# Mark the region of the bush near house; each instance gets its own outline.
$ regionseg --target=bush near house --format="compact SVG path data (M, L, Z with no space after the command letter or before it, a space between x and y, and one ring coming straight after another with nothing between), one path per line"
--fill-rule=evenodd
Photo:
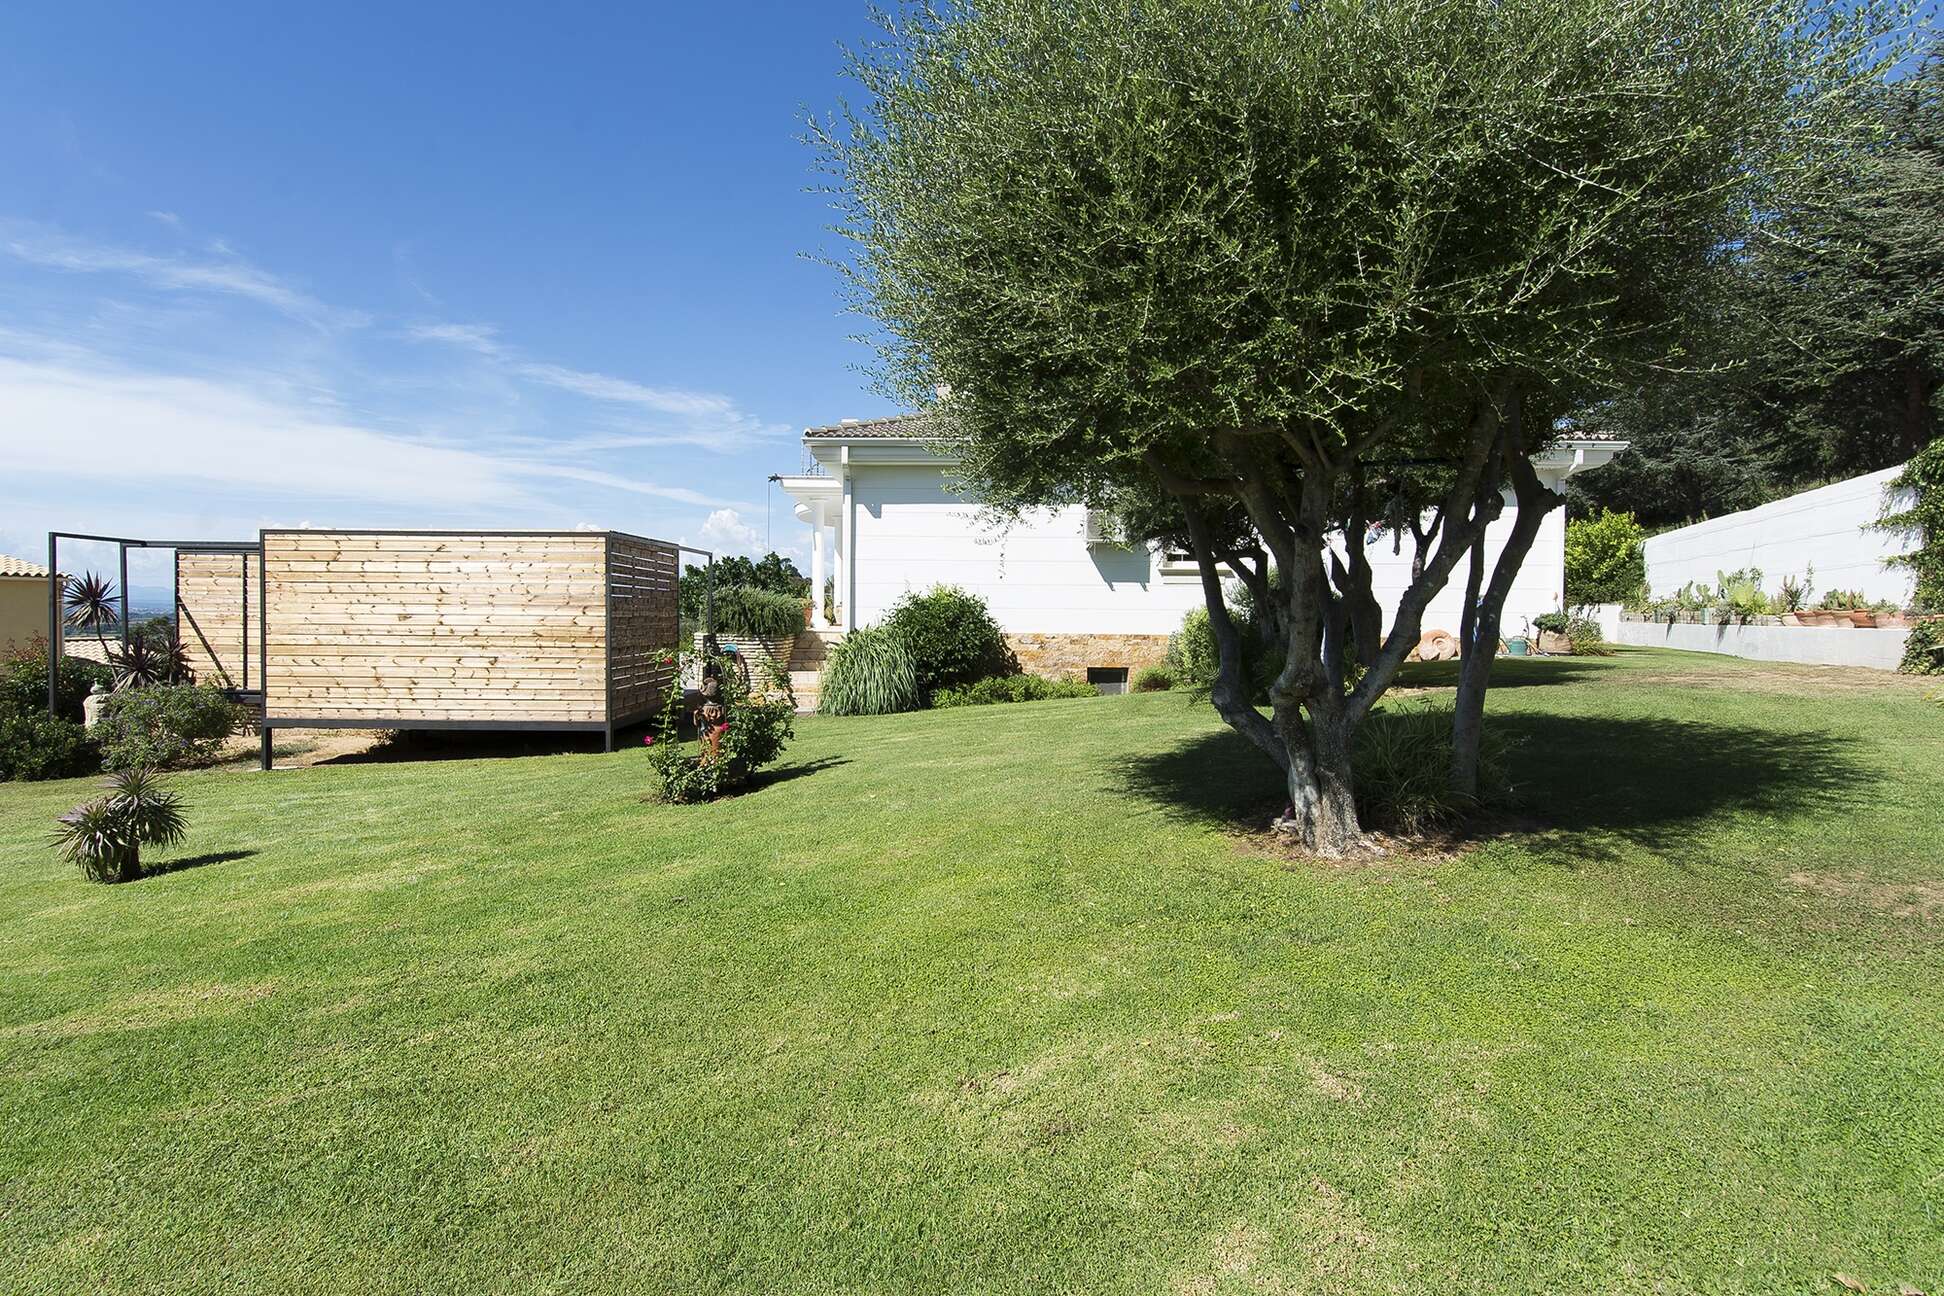
M83 701L98 684L106 691L113 679L107 666L76 657L62 657L56 681L55 716L47 711L47 659L44 639L37 639L26 648L12 652L0 668L0 781L25 781L69 777L99 769L99 752L82 727Z
M719 632L767 639L779 639L801 633L804 629L807 598L750 585L735 585L715 592L715 627Z
M101 748L103 767L110 770L181 768L212 763L219 757L225 741L248 724L247 713L214 685L158 685L123 689L105 698L94 736Z
M1098 696L1098 688L1082 681L1058 680L1027 674L988 677L961 688L940 689L933 697L933 707L940 708L1000 704Z
M884 624L886 629L903 640L912 656L921 695L929 697L938 689L963 686L991 676L1018 674L1019 667L984 599L957 587L938 585L925 592L909 594L893 607Z
M1935 675L1944 674L1944 620L1931 619L1916 622L1910 626L1899 671L1906 674Z
M825 714L842 716L887 714L918 709L923 703L916 663L906 639L885 625L855 629L830 648L821 676L820 710Z
M1166 667L1147 667L1136 673L1131 681L1130 688L1133 692L1149 692L1166 691L1173 688L1175 681L1173 676Z
M1206 687L1214 680L1218 669L1218 656L1206 608L1195 608L1185 614L1181 627L1170 638L1166 655L1166 668L1178 680L1191 686Z
M1570 605L1579 606L1609 603L1624 603L1640 597L1646 583L1644 548L1646 532L1631 513L1606 511L1567 522L1564 554L1566 599Z

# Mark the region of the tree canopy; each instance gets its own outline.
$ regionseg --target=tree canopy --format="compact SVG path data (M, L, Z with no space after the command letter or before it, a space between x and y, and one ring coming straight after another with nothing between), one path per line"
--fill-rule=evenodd
M856 254L847 267L858 305L883 323L886 385L917 404L948 387L947 424L983 497L1006 508L1146 497L1170 502L1197 557L1224 668L1212 695L1223 716L1287 771L1293 823L1309 845L1339 849L1357 836L1348 757L1356 729L1416 641L1423 609L1516 490L1522 528L1558 502L1530 468L1564 409L1643 374L1680 348L1683 319L1756 219L1820 173L1827 140L1847 134L1886 15L1870 3L1791 6L1755 0L1444 0L1432 3L1036 0L910 6L851 65L869 103L819 128ZM1219 584L1237 514L1279 577L1271 600L1286 644L1267 719L1246 702ZM1411 583L1384 634L1360 545L1384 479L1418 466L1407 490L1429 508ZM1524 552L1514 543L1490 575L1472 565L1480 600L1500 599ZM1344 669L1353 640L1362 673Z

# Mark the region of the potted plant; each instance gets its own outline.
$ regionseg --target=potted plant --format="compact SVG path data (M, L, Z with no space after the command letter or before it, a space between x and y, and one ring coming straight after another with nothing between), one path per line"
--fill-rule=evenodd
M1572 645L1567 633L1568 627L1568 616L1563 612L1555 611L1546 613L1532 619L1531 625L1537 632L1537 648L1539 653L1547 655L1571 655Z

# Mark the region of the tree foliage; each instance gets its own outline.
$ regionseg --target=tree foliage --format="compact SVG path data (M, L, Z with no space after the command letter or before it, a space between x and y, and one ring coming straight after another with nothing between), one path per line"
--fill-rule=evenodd
M747 587L807 600L811 584L791 560L771 551L757 561L736 554L716 558L710 566L685 566L679 578L678 593L682 623L685 627L698 628L702 626L706 595L712 577L715 590L722 591L734 587Z
M1498 566L1471 565L1468 605L1501 603L1541 515L1559 502L1531 469L1559 413L1678 351L1686 312L1761 211L1779 210L1848 126L1885 13L1874 4L1775 5L1765 0L1459 0L1421 5L1163 0L1134 7L1097 0L997 0L907 8L851 66L869 103L816 131L837 174L857 303L882 323L887 387L919 405L946 386L945 421L981 494L1001 508L1166 498L1197 558L1223 664L1211 697L1223 717L1287 771L1293 823L1309 845L1335 850L1357 836L1350 753L1356 731L1416 640L1423 609L1499 513L1503 486L1515 488L1521 513ZM1386 634L1361 547L1370 521L1391 506L1385 487L1432 503L1407 590ZM1244 695L1240 645L1221 596L1225 568L1249 586L1283 649L1266 719ZM1482 671L1457 723L1482 706ZM1247 517L1247 553L1227 519Z
M1666 526L1754 506L1784 493L1902 463L1937 437L1944 380L1944 58L1933 48L1911 75L1880 89L1870 106L1878 129L1854 142L1825 178L1755 229L1706 310L1695 312L1683 362L1580 413L1581 421L1632 442L1631 450L1604 470L1575 482L1583 504L1633 511L1649 526Z
M1639 598L1647 586L1644 552L1645 531L1630 513L1602 512L1592 517L1573 519L1566 527L1564 543L1564 578L1566 601L1571 605L1622 603Z

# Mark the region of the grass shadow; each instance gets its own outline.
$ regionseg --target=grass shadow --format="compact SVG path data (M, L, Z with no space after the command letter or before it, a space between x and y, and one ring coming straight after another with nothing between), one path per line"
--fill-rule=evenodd
M755 792L827 769L852 763L849 758L829 756L803 762L780 765L754 773L750 778L744 794Z
M328 757L315 763L322 765L492 759L502 759L565 754L597 754L603 752L604 736L596 732L562 731L403 731L393 731L367 749ZM622 748L621 735L617 734L617 751Z
M1854 740L1818 730L1781 731L1756 726L1651 718L1503 714L1487 716L1487 727L1509 743L1506 761L1517 810L1554 832L1547 849L1582 858L1610 857L1618 840L1661 852L1675 852L1717 816L1745 814L1809 824L1861 809L1877 774L1857 757ZM1125 790L1176 818L1228 828L1253 829L1284 796L1280 772L1252 745L1232 731L1217 731L1171 749L1122 759L1114 768Z
M137 881L211 865L230 862L255 856L258 852L254 848L211 853L151 863L144 860L141 874Z
M1540 657L1516 658L1501 656L1493 660L1490 676L1490 690L1498 690L1582 683L1616 669L1616 664L1609 659L1590 657ZM1435 662L1409 662L1400 668L1396 681L1398 687L1436 689L1456 689L1461 663L1452 660Z

